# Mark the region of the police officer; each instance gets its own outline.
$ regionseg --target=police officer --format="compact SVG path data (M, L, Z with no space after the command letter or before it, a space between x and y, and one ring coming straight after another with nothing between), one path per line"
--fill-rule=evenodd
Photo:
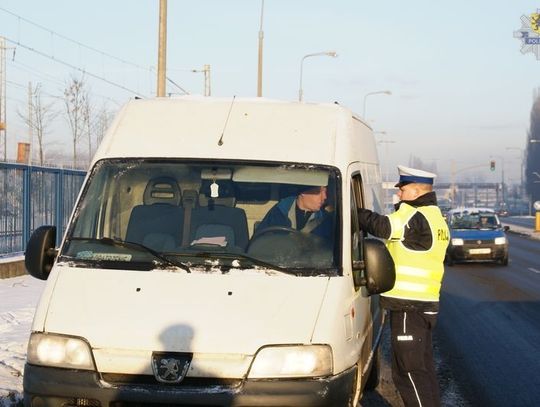
M359 209L359 222L362 229L377 237L387 239L387 246L396 266L396 282L393 289L381 295L381 306L390 310L390 319L392 342L392 375L394 383L406 406L440 406L440 396L432 352L432 330L435 325L439 307L439 293L444 271L443 263L449 239L449 232L446 222L437 205L436 195L432 186L436 174L402 166L398 166L399 181L395 186L400 189L397 194L400 201L395 206L396 211L384 217L367 209Z

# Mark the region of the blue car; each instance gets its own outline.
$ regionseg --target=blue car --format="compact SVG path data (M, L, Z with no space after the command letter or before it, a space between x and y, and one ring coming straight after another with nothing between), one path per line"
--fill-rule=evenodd
M451 239L447 250L446 259L446 263L450 266L457 262L497 262L505 266L508 264L508 240L505 233L509 228L508 226L502 226L497 215L492 209L484 208L461 208L450 210L447 214L447 219L450 230Z

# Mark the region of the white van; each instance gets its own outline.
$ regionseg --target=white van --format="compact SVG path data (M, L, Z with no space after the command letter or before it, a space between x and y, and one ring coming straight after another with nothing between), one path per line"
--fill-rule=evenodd
M34 318L24 374L25 406L211 406L355 406L363 389L377 385L377 347L383 320L376 295L394 286L394 264L381 241L367 238L357 228L356 215L358 206L382 210L381 179L372 129L339 104L307 104L258 99L184 97L131 101L120 111L96 154L59 249L55 250L56 228L42 226L33 233L26 252L26 267L32 276L48 280ZM311 188L325 188L324 222L307 232L281 225L261 228L260 222L274 205Z

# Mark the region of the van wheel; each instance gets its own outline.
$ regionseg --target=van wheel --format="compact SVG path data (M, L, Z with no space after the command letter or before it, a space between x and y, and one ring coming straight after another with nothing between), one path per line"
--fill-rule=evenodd
M507 266L509 261L508 256L506 256L500 260L500 264L503 266Z
M370 372L367 378L366 383L364 389L367 390L374 390L378 386L380 377L380 364L381 354L380 347L378 347L374 355Z

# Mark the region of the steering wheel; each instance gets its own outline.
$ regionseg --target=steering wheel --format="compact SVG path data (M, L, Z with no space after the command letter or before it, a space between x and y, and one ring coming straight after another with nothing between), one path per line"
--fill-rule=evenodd
M281 232L292 233L296 234L297 233L302 233L298 230L290 227L285 226L281 226L277 225L279 226L272 226L265 228L260 231L257 232L252 238L252 240L258 238L263 235L268 233L275 232Z
M251 245L262 236L272 232L283 232L291 234L297 234L301 233L300 231L290 227L285 226L281 226L277 225L279 226L270 226L261 230L256 232L251 239L246 250L248 250Z

